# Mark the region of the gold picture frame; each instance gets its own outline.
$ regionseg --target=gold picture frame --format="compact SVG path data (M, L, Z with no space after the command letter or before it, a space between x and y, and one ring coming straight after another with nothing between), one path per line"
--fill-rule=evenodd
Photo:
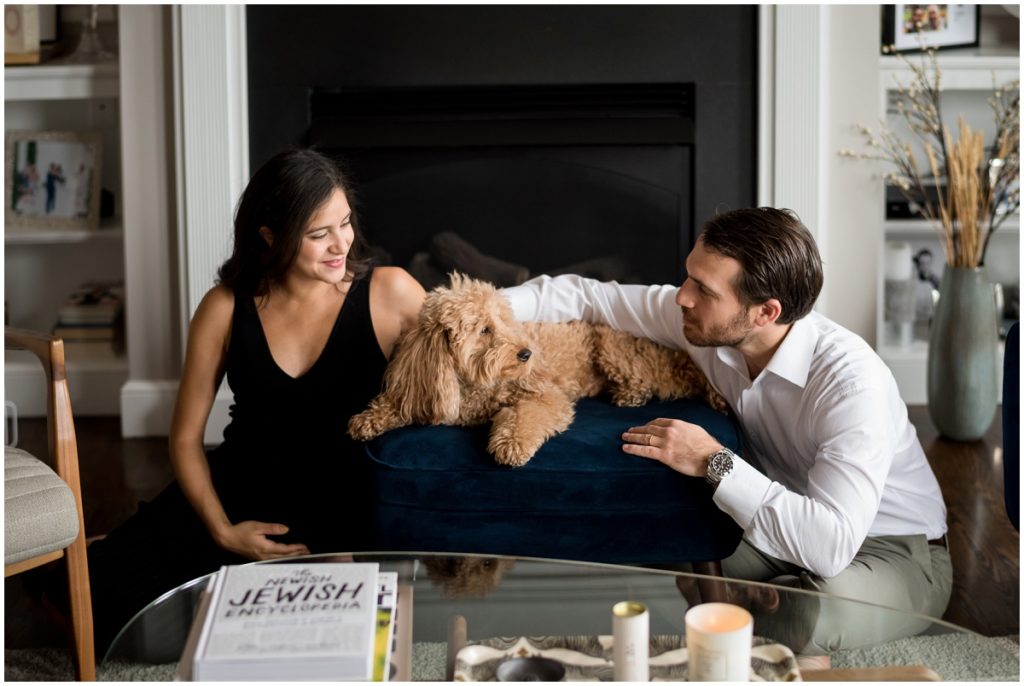
M38 228L80 230L94 230L98 228L100 211L102 146L100 133L94 132L53 131L11 131L6 134L5 159L5 223L7 231L29 230Z

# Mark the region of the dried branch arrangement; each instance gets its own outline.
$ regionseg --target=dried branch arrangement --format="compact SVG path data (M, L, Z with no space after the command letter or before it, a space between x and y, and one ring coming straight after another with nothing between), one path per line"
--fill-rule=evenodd
M858 159L880 160L893 167L883 176L886 183L897 187L909 201L918 205L924 215L936 226L945 249L948 264L955 267L975 267L983 264L991 236L1007 218L1018 209L1020 200L1019 177L1020 117L1019 80L997 87L993 83L993 94L988 100L995 116L996 132L992 145L986 146L983 132L972 129L961 115L956 140L941 119L941 74L934 50L928 50L920 64L899 55L912 71L913 79L909 85L897 83L898 112L923 146L927 165L917 159L912 145L902 139L883 122L879 131L860 125L868 150L862 153L841 149L841 155ZM935 183L934 192L926 190L926 181Z

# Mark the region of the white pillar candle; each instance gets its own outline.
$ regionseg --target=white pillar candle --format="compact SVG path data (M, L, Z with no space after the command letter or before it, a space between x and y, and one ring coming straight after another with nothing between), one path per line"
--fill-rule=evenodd
M748 681L750 677L753 617L746 609L727 603L704 603L690 608L685 615L686 642L688 651L688 677L690 681Z
M913 264L912 245L906 241L887 241L885 251L885 279L892 281L910 281L913 274Z
M626 601L615 604L612 609L613 619L613 675L615 681L645 682L649 680L649 614L644 603Z

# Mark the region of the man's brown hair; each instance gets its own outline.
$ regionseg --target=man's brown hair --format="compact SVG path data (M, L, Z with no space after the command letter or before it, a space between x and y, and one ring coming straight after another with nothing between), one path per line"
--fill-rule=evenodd
M741 303L747 307L760 304L773 297L781 303L782 311L777 321L781 324L793 323L810 312L822 288L823 278L821 258L812 235L792 210L762 207L740 209L720 214L705 222L699 239L707 249L739 261L741 268L734 287Z

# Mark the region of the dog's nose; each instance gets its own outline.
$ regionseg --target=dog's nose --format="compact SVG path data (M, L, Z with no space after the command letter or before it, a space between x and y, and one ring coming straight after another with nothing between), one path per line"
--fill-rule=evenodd
M530 358L532 354L531 350L527 348L522 348L517 354L517 358L522 362L527 362Z

